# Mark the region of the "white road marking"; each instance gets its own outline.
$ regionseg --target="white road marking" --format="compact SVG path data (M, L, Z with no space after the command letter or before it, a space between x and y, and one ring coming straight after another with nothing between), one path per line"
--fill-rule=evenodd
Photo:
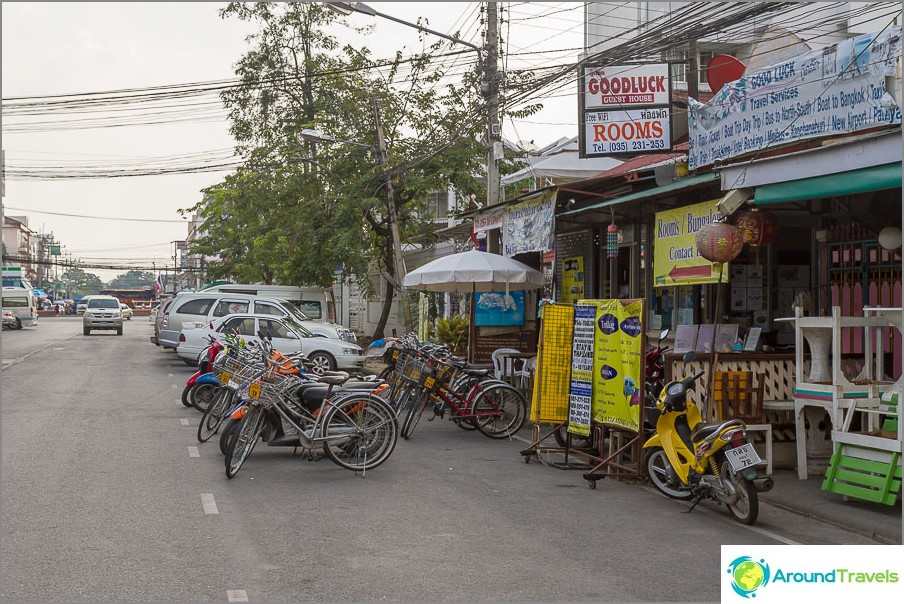
M180 421L182 426L190 426L190 423L188 419L181 419Z
M188 449L189 457L199 458L199 450L197 446L188 446Z
M249 602L247 594L245 590L226 590L227 598L229 602Z
M174 390L178 388L178 385L176 384L171 384L171 388Z
M174 377L174 374L173 373L169 373L168 375L167 373L168 377Z
M203 508L205 514L219 514L218 510L213 494L207 493L201 493L201 499Z

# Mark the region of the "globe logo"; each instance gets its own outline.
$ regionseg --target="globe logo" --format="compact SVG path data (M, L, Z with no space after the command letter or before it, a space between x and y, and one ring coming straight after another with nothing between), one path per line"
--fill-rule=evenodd
M745 598L751 598L756 597L755 591L766 585L769 581L770 577L770 569L763 559L758 562L747 556L741 556L736 559L729 565L727 572L732 578L732 588L739 595Z

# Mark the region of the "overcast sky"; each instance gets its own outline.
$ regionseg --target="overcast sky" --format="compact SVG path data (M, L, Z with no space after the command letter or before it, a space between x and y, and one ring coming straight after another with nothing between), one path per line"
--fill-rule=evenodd
M224 20L217 14L225 3L82 3L2 3L2 98L113 90L234 78L233 63L242 55L251 26L235 19ZM53 234L73 257L84 260L129 259L134 263L172 266L173 241L186 238L186 226L176 211L198 202L201 189L222 180L226 172L201 174L56 181L8 180L4 202L6 215L28 215L30 228ZM210 121L187 123L25 133L6 132L13 119L4 120L3 146L7 167L115 162L118 166L128 161L231 149L233 145L226 120L214 115ZM507 51L513 55L526 49L574 49L582 46L582 3L536 4L529 7L513 3L511 27L503 26ZM429 16L429 28L450 33L461 28L461 37L480 46L478 3L370 3L379 11L412 22ZM504 137L536 141L539 146L576 134L577 106L572 85L541 114L525 122L504 124ZM417 30L390 21L356 14L347 19L359 27L373 22L376 31L366 38L342 31L342 38L369 47L376 57L392 57L397 50L421 49ZM550 9L569 9L540 20L519 21L519 18ZM90 270L106 281L123 271ZM535 65L562 61L536 55L529 60ZM512 55L508 67L525 64ZM107 220L96 217L129 218L146 221ZM94 219L55 215L76 214ZM577 51L566 53L574 61Z

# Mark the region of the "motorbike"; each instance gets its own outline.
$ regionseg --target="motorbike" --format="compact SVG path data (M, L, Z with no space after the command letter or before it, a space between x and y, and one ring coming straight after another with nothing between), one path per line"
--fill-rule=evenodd
M183 390L181 398L182 404L188 407L194 407L203 413L207 410L221 384L211 371L211 366L214 360L223 348L221 343L216 338L210 337L210 344L200 356L197 371L189 377Z
M658 417L653 435L642 445L646 451L644 462L645 472L657 490L669 497L681 500L693 500L688 513L704 498L725 504L729 512L736 520L749 525L756 521L758 513L758 493L769 491L773 486L773 478L760 475L758 469L766 464L746 440L746 426L742 420L727 420L714 423L704 423L698 407L687 399L687 392L694 382L702 376L702 372L684 379L670 382L662 390L656 402Z
M665 368L664 354L670 349L661 345L670 332L668 328L661 332L656 346L649 349L645 354L645 396L643 412L643 418L644 428L647 434L651 434L654 430L659 413L656 407L656 402L664 386Z

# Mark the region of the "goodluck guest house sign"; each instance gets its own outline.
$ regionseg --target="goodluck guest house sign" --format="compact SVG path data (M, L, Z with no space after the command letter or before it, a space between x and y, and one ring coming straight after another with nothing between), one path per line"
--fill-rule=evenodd
M669 64L643 64L639 65L600 66L584 65L579 68L581 72L579 97L582 122L580 129L580 156L586 158L624 153L635 154L671 150L671 90Z

